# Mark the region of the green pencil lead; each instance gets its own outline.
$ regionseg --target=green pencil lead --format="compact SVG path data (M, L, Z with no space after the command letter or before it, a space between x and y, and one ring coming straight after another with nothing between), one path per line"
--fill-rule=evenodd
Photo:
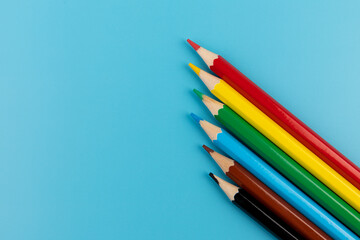
M194 92L202 101L203 97L204 94L197 90L198 89L193 89Z

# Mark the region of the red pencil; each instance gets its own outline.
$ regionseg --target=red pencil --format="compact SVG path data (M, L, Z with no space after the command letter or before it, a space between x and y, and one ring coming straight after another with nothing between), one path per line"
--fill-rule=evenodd
M189 44L193 47L211 70L235 89L257 107L283 128L296 138L300 142L314 153L326 163L359 189L360 189L360 168L352 162L327 142L297 118L284 107L259 87L233 66L222 57L201 47L195 43L188 39Z

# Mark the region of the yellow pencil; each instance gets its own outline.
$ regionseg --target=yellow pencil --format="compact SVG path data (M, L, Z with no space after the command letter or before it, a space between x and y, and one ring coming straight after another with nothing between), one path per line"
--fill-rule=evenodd
M254 127L275 144L312 174L337 194L360 213L360 191L328 165L319 158L312 152L260 110L234 89L223 80L202 70L190 63L189 65L200 78L211 92L213 94L243 118Z

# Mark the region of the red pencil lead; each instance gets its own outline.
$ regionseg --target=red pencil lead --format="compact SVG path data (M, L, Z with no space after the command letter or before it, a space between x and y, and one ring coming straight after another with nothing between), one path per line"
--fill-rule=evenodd
M187 39L187 41L195 50L196 52L200 47L200 46L189 39Z

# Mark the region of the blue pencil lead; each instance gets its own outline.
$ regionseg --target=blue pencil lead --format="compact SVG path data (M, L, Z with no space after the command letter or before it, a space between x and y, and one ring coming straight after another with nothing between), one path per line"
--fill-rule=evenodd
M198 123L202 120L203 120L203 119L193 113L190 114L193 119Z

